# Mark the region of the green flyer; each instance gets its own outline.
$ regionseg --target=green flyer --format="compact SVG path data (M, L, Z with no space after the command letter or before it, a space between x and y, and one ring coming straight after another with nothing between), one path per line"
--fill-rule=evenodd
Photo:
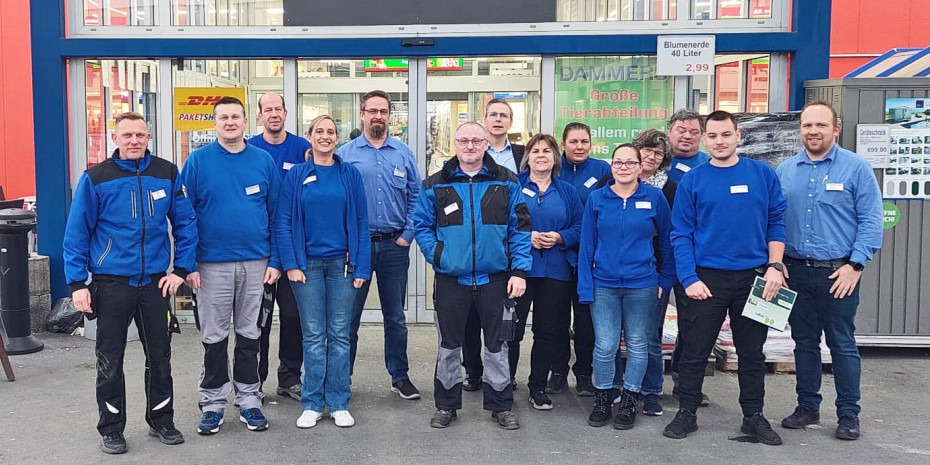
M751 292L744 307L742 314L743 316L766 325L779 331L784 331L787 325L789 316L798 293L782 286L772 301L766 301L763 297L763 291L766 281L761 277L757 276L754 281Z

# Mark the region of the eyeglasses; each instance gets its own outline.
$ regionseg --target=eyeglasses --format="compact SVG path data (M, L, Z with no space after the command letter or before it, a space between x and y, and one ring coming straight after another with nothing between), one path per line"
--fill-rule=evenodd
M363 110L369 115L372 116L376 116L380 114L382 116L386 116L389 114L390 110L386 109L365 109L367 110Z
M626 168L631 170L635 167L641 163L638 161L628 161L624 162L619 160L615 160L611 162L613 168L621 169Z
M460 139L455 139L455 142L461 145L466 147L470 144L476 147L485 142L487 140L483 138L479 138L471 139L462 138Z
M499 117L506 120L511 118L511 115L507 113L489 112L488 114L487 112L487 117L491 118L495 118Z
M652 148L641 148L640 151L641 156L644 158L651 156L658 158L663 158L663 152L658 149Z

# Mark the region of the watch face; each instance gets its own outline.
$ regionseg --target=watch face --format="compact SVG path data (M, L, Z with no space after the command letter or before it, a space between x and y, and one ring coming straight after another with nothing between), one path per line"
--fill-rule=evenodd
M864 265L860 263L852 262L850 262L850 263L852 267L855 271L861 271L864 269Z

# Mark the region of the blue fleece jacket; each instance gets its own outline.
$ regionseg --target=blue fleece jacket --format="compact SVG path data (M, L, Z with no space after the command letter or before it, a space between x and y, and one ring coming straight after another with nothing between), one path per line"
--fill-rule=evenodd
M532 267L527 277L549 278L566 281L572 280L577 262L577 251L580 237L583 208L576 189L569 183L555 178L545 192L540 193L537 184L530 179L529 172L523 171L518 176L532 222L533 231L546 232L554 231L560 234L564 242L548 249L531 248Z
M718 167L708 163L700 165L683 177L676 193L672 218L673 228L671 239L674 248L678 279L685 288L698 281L696 266L725 270L748 270L768 263L768 242L784 242L786 237L784 214L787 207L776 172L766 163L741 157L735 165L728 167Z
M590 194L596 190L598 182L603 176L610 173L610 167L609 163L603 160L588 158L583 162L579 164L574 164L569 161L563 153L562 158L562 163L559 174L559 179L567 182L575 187L578 193L582 206L586 205L587 200Z
M632 195L627 199L620 198L611 188L615 181L610 181L608 185L592 193L585 208L578 262L578 289L579 301L583 303L593 302L594 288L643 288L658 285L667 293L674 283L674 261L662 259L661 269L657 271L656 258L653 247L653 237L658 235L660 247L660 257L672 257L672 250L669 238L671 227L671 212L667 201L661 190L640 182Z
M272 233L274 225L280 179L272 158L268 153L247 143L241 152L231 154L216 141L191 153L183 167L182 177L192 204L198 216L198 229L200 240L197 249L197 261L215 263L269 259L268 266L281 269Z

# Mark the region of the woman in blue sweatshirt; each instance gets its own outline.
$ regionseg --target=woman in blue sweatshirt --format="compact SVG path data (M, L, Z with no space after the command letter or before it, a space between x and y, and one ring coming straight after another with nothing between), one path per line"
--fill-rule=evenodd
M618 429L630 429L634 425L636 413L635 395L640 392L647 365L647 336L657 298L668 292L674 281L674 260L664 260L658 272L652 237L659 236L660 257L672 257L672 250L669 238L671 226L669 205L661 190L640 182L641 159L639 150L630 144L622 144L614 150L611 163L613 181L590 195L584 213L578 261L578 294L581 302L590 302L595 334L594 365L595 406L587 421L593 426L605 426L611 417L610 391L615 373L615 359L623 332L628 358L619 408L613 426Z
M549 134L539 134L531 138L521 161L519 179L532 222L531 247L532 267L526 278L526 292L518 299L516 308L519 319L516 338L509 346L512 376L516 369L516 362L519 357L519 342L522 338L531 304L534 312L533 341L529 382L529 401L536 410L550 410L554 406L545 391L552 361L569 341L569 332L571 300L574 294L573 277L577 259L577 248L581 231L583 208L576 190L572 185L558 178L561 163L557 141Z
M281 260L297 301L303 335L304 373L302 392L302 413L297 422L298 429L314 427L327 406L337 426L350 428L355 422L348 410L350 396L349 329L356 290L371 277L370 262L370 245L366 197L362 179L357 169L333 154L339 138L334 121L328 116L321 116L312 121L308 135L313 148L307 152L307 163L296 165L287 174L280 194L276 235Z

